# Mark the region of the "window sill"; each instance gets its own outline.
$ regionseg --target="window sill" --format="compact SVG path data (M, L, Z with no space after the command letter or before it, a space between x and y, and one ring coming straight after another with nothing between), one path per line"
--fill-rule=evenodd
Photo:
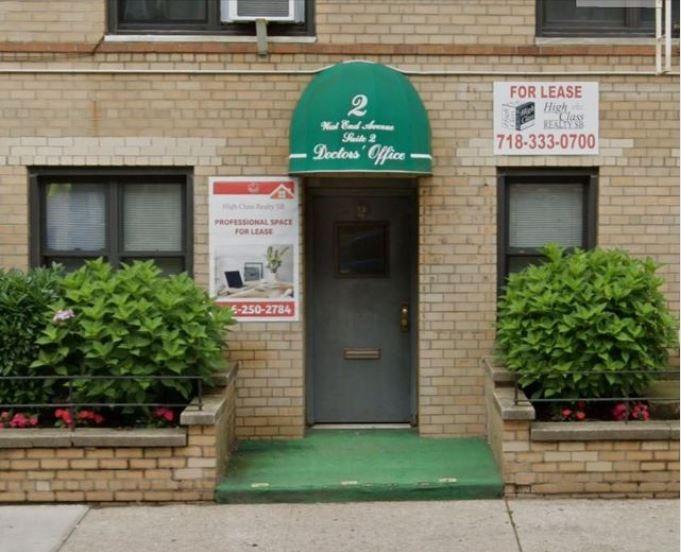
M573 46L596 45L621 45L636 46L655 45L656 41L655 37L642 37L638 36L630 37L573 37L536 37L534 42L536 46L557 45ZM679 38L672 38L672 44L679 45Z
M257 36L245 35L195 35L189 34L185 35L171 34L111 34L105 35L104 42L109 43L186 43L190 42L195 43L257 43ZM274 43L300 43L305 44L317 42L317 36L268 36L268 41Z

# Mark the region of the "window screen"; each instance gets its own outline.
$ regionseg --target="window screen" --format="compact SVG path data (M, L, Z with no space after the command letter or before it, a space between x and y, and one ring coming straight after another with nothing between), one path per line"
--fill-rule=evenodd
M549 242L555 242L567 247L581 246L583 242L583 225L584 187L580 184L511 184L509 191L509 246L521 248L538 248Z
M124 225L124 251L177 251L182 249L182 186L178 184L161 185L157 184L125 184L123 188L123 214Z
M106 188L100 184L86 184L56 183L47 185L45 198L46 210L46 244L49 249L65 251L99 251L105 249L105 230L106 220L105 216Z

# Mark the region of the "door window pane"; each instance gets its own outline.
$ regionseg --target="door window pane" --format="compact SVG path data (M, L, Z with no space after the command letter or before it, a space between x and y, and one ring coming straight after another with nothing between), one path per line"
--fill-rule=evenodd
M124 244L124 251L182 251L182 195L183 187L179 184L131 184L125 185L123 194Z
M131 23L142 22L166 23L180 23L184 22L191 23L201 22L207 20L207 5L206 0L120 0L119 6L121 21Z
M388 270L388 223L338 223L336 227L337 257L337 275L344 277L354 277L387 276Z
M509 189L509 247L514 248L538 248L550 242L554 242L566 247L577 247L583 244L584 189L582 184L512 184Z
M105 248L106 238L106 218L105 214L106 196L105 186L101 184L82 184L56 183L46 186L46 244L49 249L64 251L97 251Z

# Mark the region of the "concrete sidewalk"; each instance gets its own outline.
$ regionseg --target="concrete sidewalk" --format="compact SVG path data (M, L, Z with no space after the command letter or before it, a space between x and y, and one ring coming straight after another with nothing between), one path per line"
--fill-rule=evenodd
M139 506L88 509L85 516L70 506L0 506L0 551L5 552L135 552L216 551L305 552L386 551L413 552L466 551L487 552L570 552L583 549L597 552L671 552L679 550L679 502L674 500L532 500L528 499L436 502L387 502L332 504L211 505Z

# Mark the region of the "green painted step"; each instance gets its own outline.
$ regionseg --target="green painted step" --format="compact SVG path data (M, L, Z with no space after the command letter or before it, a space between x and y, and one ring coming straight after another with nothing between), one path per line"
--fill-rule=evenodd
M412 500L480 499L502 497L503 483L488 445L482 438L422 438L413 430L311 430L303 440L242 441L230 462L227 475L216 487L215 498L218 503L329 502Z

